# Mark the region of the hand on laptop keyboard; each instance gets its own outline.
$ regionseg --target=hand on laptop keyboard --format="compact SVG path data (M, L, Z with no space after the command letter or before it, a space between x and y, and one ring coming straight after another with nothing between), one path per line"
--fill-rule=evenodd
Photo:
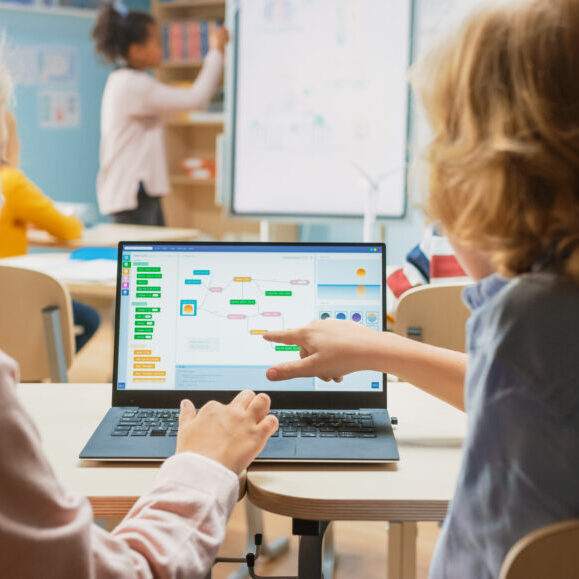
M228 406L215 401L210 401L197 412L192 402L188 400L182 400L176 452L195 452L219 462L237 474L241 473L263 449L268 439L278 429L278 421L276 417L269 414L271 399L265 394L256 395L248 390L240 392Z

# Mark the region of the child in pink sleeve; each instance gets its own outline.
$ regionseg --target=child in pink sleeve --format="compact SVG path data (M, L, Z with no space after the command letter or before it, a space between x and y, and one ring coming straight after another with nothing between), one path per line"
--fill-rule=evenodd
M227 407L215 402L207 404L197 413L189 400L182 401L176 455L165 461L150 492L139 499L126 517L111 534L94 525L92 511L87 498L65 491L58 482L42 450L39 434L16 396L17 365L0 350L0 557L3 577L16 578L127 578L172 577L205 578L225 534L225 527L238 496L238 474L256 457L277 427L277 420L268 414L270 402L266 395L243 391Z

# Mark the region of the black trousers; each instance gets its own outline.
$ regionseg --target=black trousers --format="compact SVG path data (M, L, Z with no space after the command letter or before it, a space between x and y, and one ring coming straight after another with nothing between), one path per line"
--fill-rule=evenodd
M138 195L138 207L133 210L122 211L111 215L115 223L123 224L147 225L152 226L164 226L165 222L161 204L161 199L158 197L153 197L148 195L143 185L144 184L140 184Z

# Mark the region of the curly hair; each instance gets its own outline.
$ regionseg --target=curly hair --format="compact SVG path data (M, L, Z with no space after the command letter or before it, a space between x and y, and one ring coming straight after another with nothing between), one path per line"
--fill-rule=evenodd
M126 61L130 46L134 44L143 44L148 40L150 33L150 26L156 23L155 19L149 14L138 11L119 10L118 5L106 1L101 8L92 32L92 37L95 43L95 49L106 60L112 63L120 61Z
M487 255L498 272L509 277L530 271L542 262L579 285L579 0L528 0L477 12L465 24L455 37L432 53L418 66L415 83L434 134L426 153L429 171L429 190L427 208L430 217L440 221L448 234L462 243Z

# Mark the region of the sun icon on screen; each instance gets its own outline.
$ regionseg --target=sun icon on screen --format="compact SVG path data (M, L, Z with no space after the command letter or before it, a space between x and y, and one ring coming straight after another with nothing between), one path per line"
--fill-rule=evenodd
M361 298L365 296L366 294L366 287L362 285L359 285L356 290L356 292L357 296Z
M366 274L366 270L362 268L359 268L356 273L358 277L364 277Z
M188 314L193 313L193 306L189 304L183 306L183 312Z

